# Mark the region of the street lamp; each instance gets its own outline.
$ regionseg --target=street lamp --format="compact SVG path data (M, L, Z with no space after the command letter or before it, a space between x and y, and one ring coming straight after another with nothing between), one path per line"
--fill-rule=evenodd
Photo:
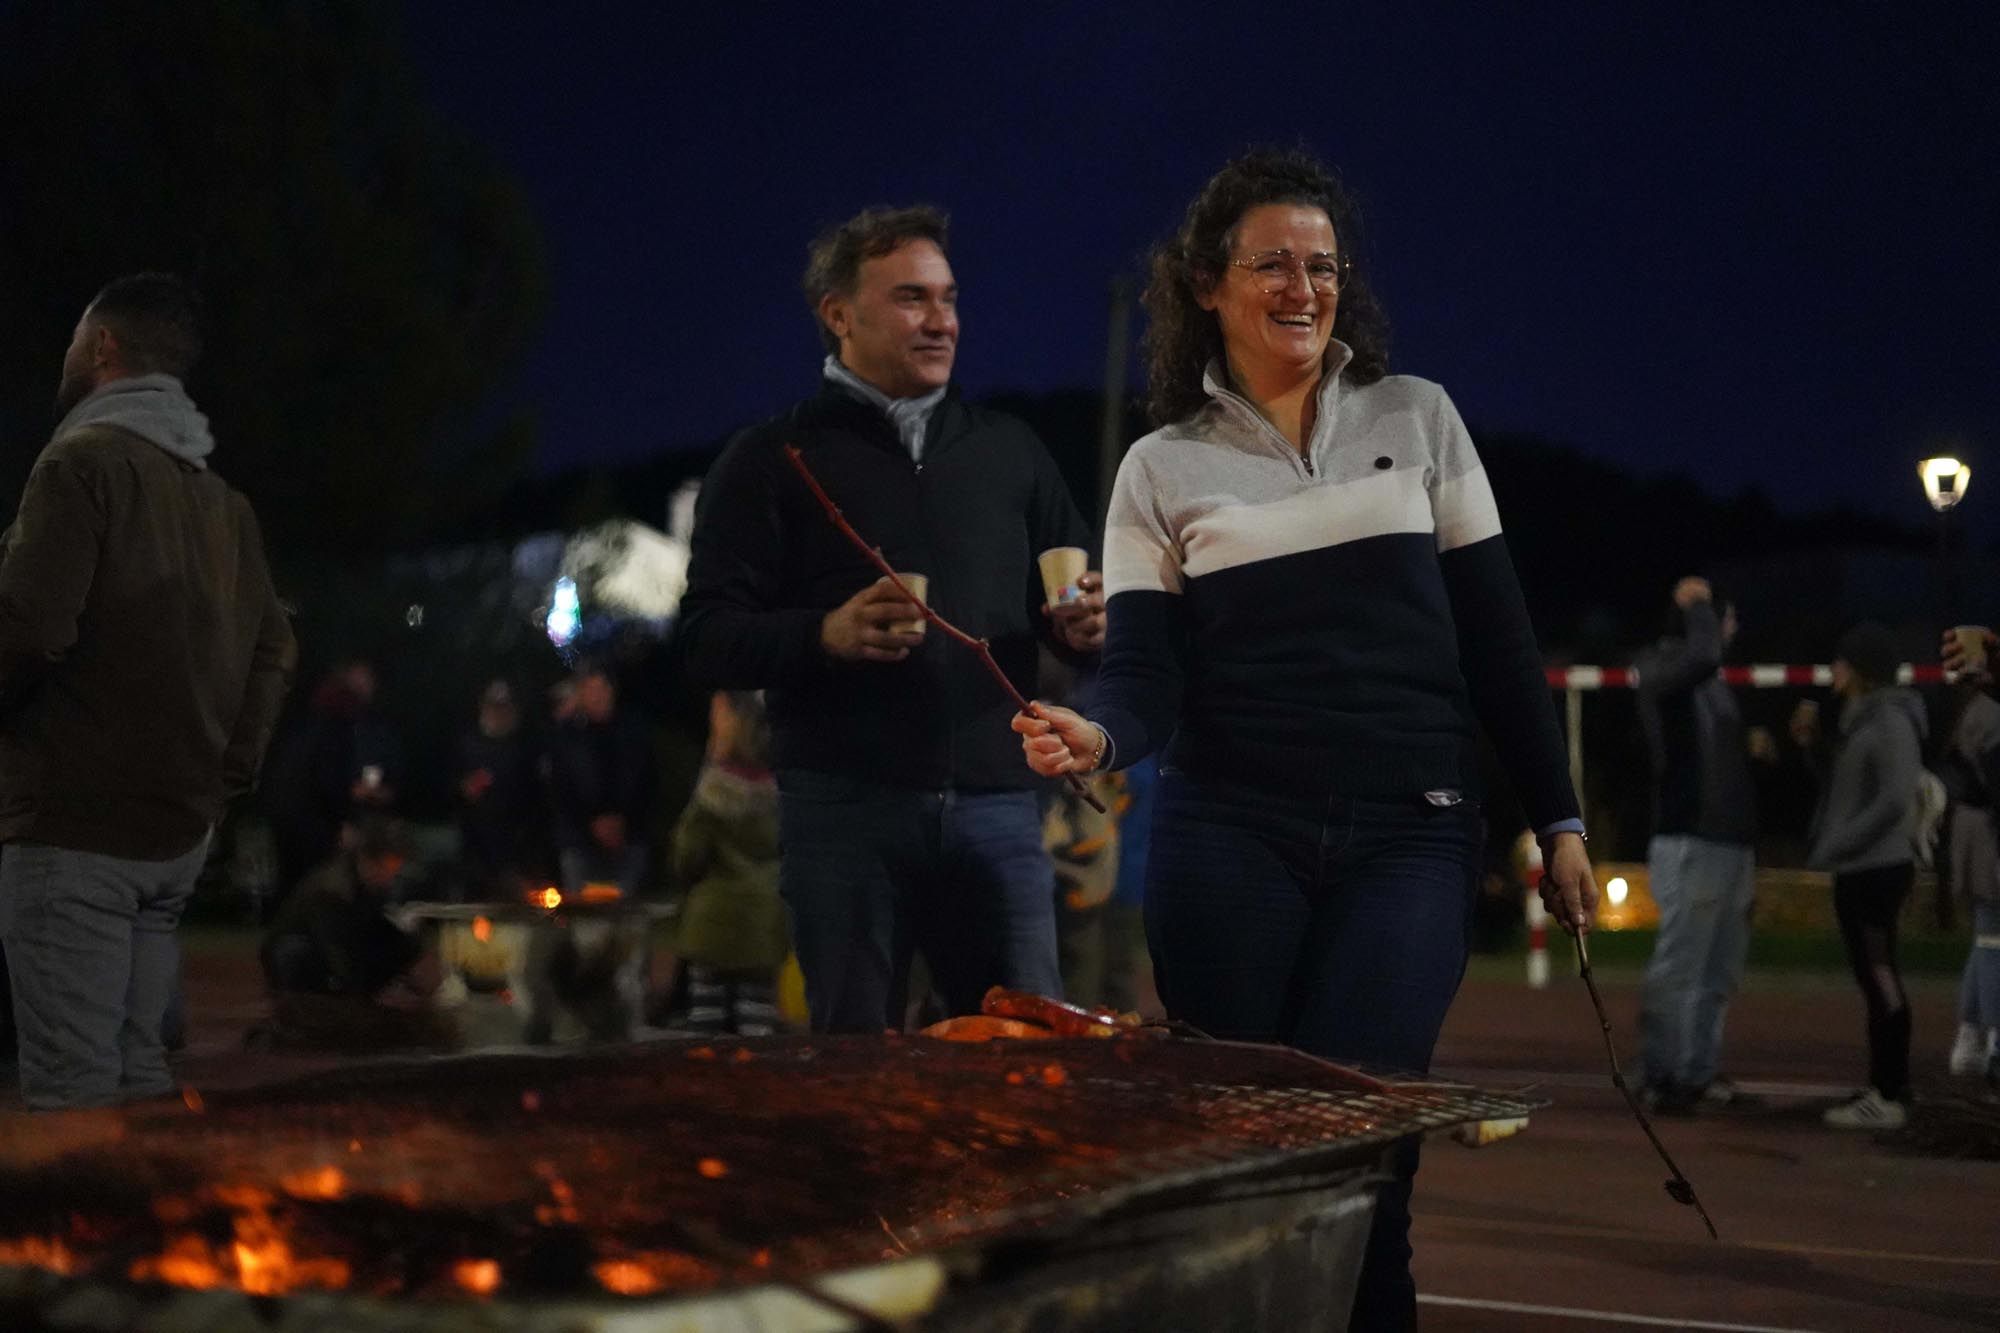
M1918 469L1927 499L1939 518L1938 555L1940 567L1940 592L1943 602L1940 626L1949 626L1959 614L1957 570L1953 562L1950 544L1951 513L1964 497L1969 486L1971 467L1955 457L1946 455L1927 458L1919 462Z
M1946 514L1962 500L1969 485L1971 468L1951 455L1926 458L1919 465L1919 472L1928 501L1940 515Z

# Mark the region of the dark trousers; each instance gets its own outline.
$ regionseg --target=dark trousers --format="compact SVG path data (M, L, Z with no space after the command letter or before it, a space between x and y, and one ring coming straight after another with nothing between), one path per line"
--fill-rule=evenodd
M1899 1102L1908 1098L1911 1017L1896 958L1898 915L1913 885L1914 865L1906 863L1834 875L1833 883L1836 910L1848 958L1866 1005L1870 1084L1885 1098Z
M1169 1013L1221 1038L1283 1043L1328 1059L1427 1072L1437 1035L1463 975L1483 828L1477 804L1435 807L1416 795L1406 800L1372 800L1265 790L1194 778L1163 768L1153 826L1144 911L1159 991ZM1413 1141L1398 1151L1397 1179L1381 1188L1350 1327L1356 1330L1403 1329L1415 1323L1415 1289L1409 1270L1409 1204L1418 1151Z
M818 772L788 770L780 773L780 886L805 982L812 1029L817 1032L872 1032L901 1027L912 950L921 949L943 1001L953 1014L976 1013L985 990L995 984L1060 997L1051 862L1043 845L1037 798L1033 792L976 792L906 788Z

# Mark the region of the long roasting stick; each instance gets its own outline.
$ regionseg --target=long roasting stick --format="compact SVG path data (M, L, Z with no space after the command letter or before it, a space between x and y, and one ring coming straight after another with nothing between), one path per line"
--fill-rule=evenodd
M1572 933L1572 939L1577 953L1580 975L1587 988L1599 1021L1611 1071L1611 1080L1621 1093L1646 1136L1671 1173L1671 1178L1664 1183L1665 1190L1676 1202L1693 1207L1699 1215L1712 1239L1719 1239L1717 1229L1698 1198L1692 1184L1679 1168L1658 1136L1623 1074L1613 1042L1611 1025L1599 991L1594 980L1586 946L1580 933Z
M868 543L846 518L843 512L822 487L804 460L802 452L797 446L788 444L782 449L788 461L799 474L834 524L891 582L896 589L918 606L923 618L955 640L976 652L987 669L1022 713L1036 715L1032 704L1018 691L993 658L986 640L969 635L935 612L905 585L877 548ZM1096 811L1106 814L1106 808L1080 776L1072 773L1065 775L1072 789Z

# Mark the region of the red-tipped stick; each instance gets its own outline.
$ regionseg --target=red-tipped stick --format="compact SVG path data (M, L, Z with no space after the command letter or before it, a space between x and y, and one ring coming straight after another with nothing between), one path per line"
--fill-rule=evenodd
M1033 706L1015 687L994 659L985 640L969 635L938 614L908 588L878 550L863 538L820 484L806 463L799 447L787 444L782 451L788 461L799 474L836 527L889 579L894 587L918 607L923 617L950 637L975 651L987 669L1022 713L1037 716ZM1072 773L1065 775L1072 789L1096 811L1105 814L1106 808L1080 776Z

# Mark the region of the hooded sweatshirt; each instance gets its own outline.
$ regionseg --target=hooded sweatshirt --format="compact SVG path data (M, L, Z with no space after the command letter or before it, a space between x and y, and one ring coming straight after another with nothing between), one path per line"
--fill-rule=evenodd
M52 438L58 443L91 426L109 425L134 434L198 469L205 469L215 444L206 417L194 405L177 378L163 373L111 381L85 398L63 418Z
M1911 690L1899 687L1876 688L1849 702L1841 714L1840 737L1813 827L1808 865L1841 874L1911 862L1914 802L1921 768L1921 747L1927 728L1923 701Z
M0 559L0 840L26 839L129 859L165 860L186 852L216 823L226 797L250 787L270 736L293 664L293 635L269 574L258 525L249 504L205 464L214 445L205 420L172 377L154 375L106 383L68 414L34 465Z

